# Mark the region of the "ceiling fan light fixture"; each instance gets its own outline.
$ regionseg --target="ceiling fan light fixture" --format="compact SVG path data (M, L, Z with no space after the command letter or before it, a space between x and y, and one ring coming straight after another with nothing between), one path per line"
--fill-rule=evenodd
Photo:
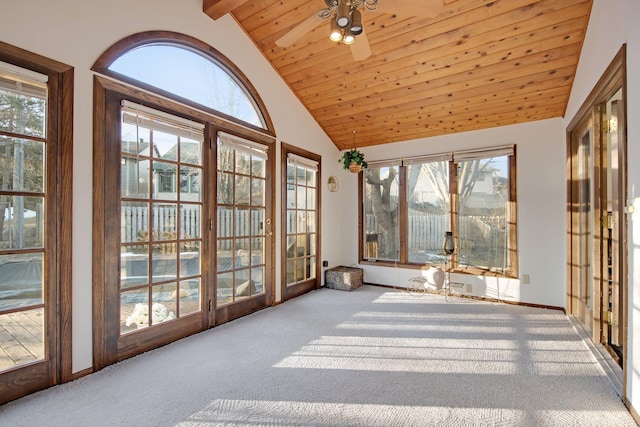
M358 35L362 33L363 29L362 22L362 15L360 11L356 9L355 8L352 12L351 17L351 22L350 33L354 35Z
M350 31L346 31L344 35L342 40L343 44L348 45L350 45L354 43L356 38L355 39L355 35Z
M330 32L330 37L329 35L330 40L335 42L339 42L342 40L343 36L343 30L339 28L335 19L331 19Z
M346 28L350 25L351 21L350 16L350 8L348 4L347 0L339 0L338 8L337 9L336 20L338 27L342 28Z

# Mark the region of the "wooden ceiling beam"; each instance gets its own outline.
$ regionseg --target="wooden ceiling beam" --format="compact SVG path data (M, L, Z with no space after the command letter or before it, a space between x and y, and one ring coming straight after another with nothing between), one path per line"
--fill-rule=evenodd
M247 2L249 0L203 0L203 9L204 13L211 17L212 19L216 20L237 8Z

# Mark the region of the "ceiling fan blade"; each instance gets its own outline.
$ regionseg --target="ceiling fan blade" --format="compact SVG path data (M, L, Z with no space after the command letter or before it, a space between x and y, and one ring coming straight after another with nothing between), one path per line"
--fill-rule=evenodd
M325 21L316 13L313 14L301 22L281 37L275 41L275 44L280 47L288 47L292 45L303 36L317 27Z
M391 13L403 16L405 17L412 16L423 18L432 18L441 13L444 8L444 0L378 0L376 11L383 13Z
M367 36L365 30L361 34L356 37L356 41L350 45L351 52L353 57L355 61L361 61L367 58L372 54Z

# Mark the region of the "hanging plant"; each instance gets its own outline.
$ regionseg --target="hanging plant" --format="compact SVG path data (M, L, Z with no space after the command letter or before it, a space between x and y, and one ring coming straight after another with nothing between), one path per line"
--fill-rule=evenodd
M368 166L363 153L354 148L344 152L338 162L343 164L343 169L348 170L353 173L358 173L363 168L367 168Z

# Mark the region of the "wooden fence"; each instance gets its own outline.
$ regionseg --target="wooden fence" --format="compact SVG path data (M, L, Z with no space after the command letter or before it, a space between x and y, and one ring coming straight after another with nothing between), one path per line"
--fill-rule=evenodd
M152 208L151 215L153 240L200 239L201 220L199 206L182 205L178 214L176 206L157 206ZM238 209L217 209L217 223L218 249L224 249L228 250L233 248L233 238L259 236L263 234L264 211L260 210ZM149 211L146 207L132 206L122 206L121 211L122 218L121 235L122 242L148 241L149 217ZM179 225L180 231L179 237L176 232Z
M451 229L449 225L449 214L432 214L414 211L409 213L408 222L409 250L441 251L445 232ZM459 216L459 236L465 236L459 239L458 244L461 251L472 249L477 241L489 241L492 230L501 229L504 225L504 216ZM381 233L373 214L366 214L365 229L368 235Z
M155 240L175 240L178 223L181 231L179 239L198 239L200 235L201 220L199 206L182 205L178 214L175 206L159 206L152 208L152 232ZM232 250L234 238L242 237L259 236L263 234L264 211L260 210L238 209L217 209L217 223L218 249ZM445 231L449 230L449 216L444 214L431 214L420 212L410 212L408 219L410 250L441 251ZM459 234L466 237L459 239L459 251L469 250L480 241L490 241L492 231L504 229L504 216L460 216ZM131 206L122 206L122 242L147 241L143 233L148 233L149 210L143 207ZM367 214L365 225L367 234L380 234L374 214ZM295 217L289 214L287 227L290 232L295 230Z

